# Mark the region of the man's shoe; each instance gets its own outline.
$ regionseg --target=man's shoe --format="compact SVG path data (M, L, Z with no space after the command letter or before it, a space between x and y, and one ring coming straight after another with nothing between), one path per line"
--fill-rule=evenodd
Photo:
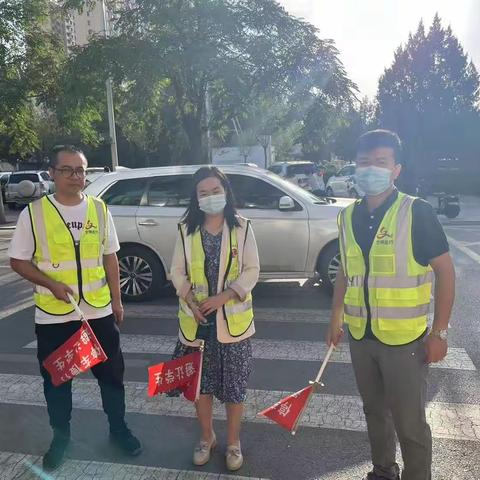
M53 471L60 467L64 463L66 450L70 442L70 437L68 434L64 434L56 432L54 432L54 436L48 451L47 451L43 457L42 464L44 471Z
M142 451L142 447L140 442L132 433L127 427L118 432L114 431L110 431L110 438L112 442L126 454L133 457L138 456Z
M366 477L363 478L363 480L392 480L387 477L383 476L381 476L372 471L373 472L369 472ZM400 476L398 474L395 478L395 480L400 480Z

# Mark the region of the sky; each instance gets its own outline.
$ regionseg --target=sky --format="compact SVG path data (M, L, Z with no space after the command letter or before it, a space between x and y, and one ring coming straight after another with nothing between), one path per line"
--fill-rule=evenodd
M392 64L394 52L398 46L406 42L410 32L415 32L422 18L426 27L430 26L436 11L440 16L444 26L450 25L469 57L480 72L480 0L277 0L288 12L313 24L319 29L321 38L332 38L340 52L340 58L344 65L349 76L359 87L361 96L374 97L377 90L378 80L384 69Z

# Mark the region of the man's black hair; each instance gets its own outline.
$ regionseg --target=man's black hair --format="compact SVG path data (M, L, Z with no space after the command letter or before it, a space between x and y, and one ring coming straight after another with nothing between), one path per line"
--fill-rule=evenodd
M52 154L50 155L49 164L49 168L55 168L58 163L58 157L60 153L64 152L72 154L80 154L86 159L84 152L79 148L73 145L59 145L52 148Z
M393 131L382 129L378 129L376 130L368 131L359 137L356 144L356 151L357 155L361 153L367 153L377 148L388 147L393 149L395 162L397 164L402 164L402 144L398 135Z

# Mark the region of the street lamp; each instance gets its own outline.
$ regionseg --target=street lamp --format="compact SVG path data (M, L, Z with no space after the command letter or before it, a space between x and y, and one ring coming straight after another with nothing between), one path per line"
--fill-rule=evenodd
M109 134L110 138L111 150L112 170L115 171L118 166L118 156L116 135L115 120L113 98L112 78L110 76L106 81L107 105L109 128ZM102 8L103 16L104 32L105 38L109 38L109 27L107 15L107 10L105 0L102 0Z

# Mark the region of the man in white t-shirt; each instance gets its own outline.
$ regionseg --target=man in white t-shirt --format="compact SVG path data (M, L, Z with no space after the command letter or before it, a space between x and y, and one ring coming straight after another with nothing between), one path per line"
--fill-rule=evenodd
M35 329L38 346L37 356L44 381L44 390L53 436L52 443L43 458L44 470L54 470L63 463L65 452L70 440L70 424L72 405L71 381L56 387L52 384L50 375L41 363L80 328L80 318L69 305L68 294L75 295L109 360L93 367L92 372L97 379L100 387L103 407L109 421L111 440L127 454L134 456L141 452L141 444L128 428L125 422L124 359L121 351L118 325L123 322L123 309L120 291L118 259L116 255L119 245L112 217L101 200L88 197L82 193L85 183L87 160L81 151L72 146L57 147L51 160L50 173L55 182L56 193L35 202L21 212L8 252L12 269L35 285ZM66 253L77 260L58 264L44 260L47 249L57 249L57 252L49 252L50 258ZM93 245L98 245L100 254L93 269L89 268L94 259L84 258ZM98 224L104 224L104 232L99 226L93 233L99 237L92 242L92 223L90 216L100 219L98 212L104 213ZM77 281L68 285L55 280L63 270L67 270L65 278L72 278L72 270ZM85 279L95 276L96 281L86 284Z

